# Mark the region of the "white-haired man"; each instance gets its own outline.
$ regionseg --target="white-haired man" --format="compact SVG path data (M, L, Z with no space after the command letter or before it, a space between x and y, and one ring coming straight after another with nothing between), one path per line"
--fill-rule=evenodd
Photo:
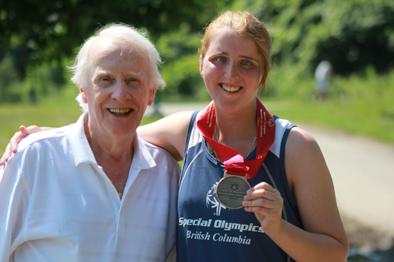
M0 261L163 261L170 258L175 245L176 211L176 201L178 174L178 166L168 153L140 139L136 132L147 106L153 104L156 88L164 83L157 68L161 58L154 46L144 35L133 28L125 25L110 25L100 30L83 44L72 68L73 74L72 80L80 90L79 101L86 109L77 122L67 126L31 135L21 143L16 154L5 166L0 184Z

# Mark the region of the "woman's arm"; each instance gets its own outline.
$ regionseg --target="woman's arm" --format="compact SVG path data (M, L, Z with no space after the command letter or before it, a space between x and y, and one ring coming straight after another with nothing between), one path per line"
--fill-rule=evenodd
M183 159L184 149L187 131L191 117L193 112L189 111L187 112L182 112L171 115L154 122L146 125L140 126L137 130L138 135L147 141L170 152L173 157L178 161Z
M274 232L267 232L274 241L284 250L297 261L346 261L348 253L348 243L337 206L334 189L330 173L327 167L323 156L317 143L312 136L300 128L296 127L290 133L287 144L285 154L285 166L288 179L294 193L304 229L301 229L284 221L278 231Z
M15 132L13 136L11 138L9 143L8 143L4 153L0 160L0 166L4 165L12 155L16 153L19 142L24 138L33 133L42 131L52 129L51 127L39 127L35 125L31 125L27 127L26 127L22 125L19 127L19 131Z
M289 223L282 218L283 199L279 191L267 183L263 182L250 189L245 197L244 206L246 211L253 212L267 235L290 256L297 261L346 261L348 253L348 243L336 203L333 185L330 174L322 154L315 140L306 132L299 128L293 128L289 136L285 152L285 167L289 184L294 193L302 222L303 229Z

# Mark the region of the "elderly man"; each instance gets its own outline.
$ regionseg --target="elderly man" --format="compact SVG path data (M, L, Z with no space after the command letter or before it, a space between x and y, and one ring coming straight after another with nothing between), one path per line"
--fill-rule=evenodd
M172 253L175 243L177 182L178 178L178 165L166 152L140 139L135 132L147 107L153 103L156 89L163 81L158 70L160 59L158 52L148 39L131 27L124 25L110 25L100 30L82 45L73 68L73 81L80 89L80 104L87 106L87 113L82 114L77 122L67 126L31 135L20 144L18 152L7 164L3 171L0 187L0 261L165 261Z

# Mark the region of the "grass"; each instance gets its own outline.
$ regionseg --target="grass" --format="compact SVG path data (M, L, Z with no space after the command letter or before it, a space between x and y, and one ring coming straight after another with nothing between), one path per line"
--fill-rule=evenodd
M378 74L372 69L368 69L362 74L345 77L336 76L332 81L328 98L324 100L316 100L312 95L315 84L312 78L304 75L294 70L283 68L279 68L272 73L271 82L271 86L268 87L268 91L272 93L271 98L266 101L270 106L271 111L280 116L296 122L311 124L329 128L341 130L353 134L363 136L382 141L394 145L394 70L385 74Z
M74 94L64 93L60 95L53 96L37 104L6 104L0 105L0 153L4 151L7 144L11 136L17 131L19 126L23 124L24 126L32 125L57 127L71 123L76 121L81 113L81 111L77 103L74 99ZM149 117L145 117L142 123L153 121L154 119Z
M366 101L347 102L335 100L318 101L313 99L307 100L285 99L270 99L265 102L273 113L294 122L310 124L333 129L338 129L353 134L367 137L385 142L394 144L394 108L380 108L376 105L371 109L370 103ZM72 99L66 103L64 98L56 97L37 105L23 104L0 105L0 148L3 151L9 139L21 124L28 125L34 124L41 126L61 126L76 121L81 111L76 103ZM145 118L144 122L153 121L149 118Z
M336 77L332 85L328 99L322 100L315 100L311 94L314 87L313 79L309 78L297 79L297 75L288 74L286 70L277 70L274 74L269 88L275 91L267 98L263 98L271 112L296 123L302 123L340 130L356 135L363 136L394 145L394 71L384 75L378 75L371 71L367 71L364 75L347 78ZM79 116L81 111L74 99L76 88L66 88L63 93L43 99L37 105L27 104L0 104L0 151L3 151L10 137L16 132L19 125L59 126L74 122ZM144 122L153 121L145 117ZM183 102L188 101L183 98Z
M367 102L341 102L329 100L325 101L318 101L314 100L308 101L296 100L274 101L268 100L267 103L273 113L294 122L310 124L332 129L340 130L352 134L366 137L387 143L394 144L394 108L380 110L376 108L371 109L371 104Z
M56 106L44 105L39 105L20 104L16 105L0 105L0 122L2 123L0 126L0 149L4 149L11 135L16 132L20 124L29 125L34 124L42 126L58 126L73 122L77 119L80 112L77 106L71 107L60 105Z

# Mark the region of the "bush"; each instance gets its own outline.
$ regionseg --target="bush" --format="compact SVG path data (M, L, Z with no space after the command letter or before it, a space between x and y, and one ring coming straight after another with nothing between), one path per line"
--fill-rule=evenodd
M191 97L196 95L202 84L199 72L199 62L198 49L200 45L200 35L195 32L190 32L189 27L185 24L181 24L178 30L165 34L161 35L157 42L157 46L163 60L163 64L161 72L166 83L166 87L162 93L164 97L185 96Z
M276 63L290 62L299 64L311 72L321 60L329 60L333 65L337 74L346 75L363 72L369 66L373 66L376 71L384 73L390 70L394 65L393 59L394 53L394 5L392 0L350 0L344 1L332 0L318 1L302 0L296 1L274 0L244 0L235 2L234 9L247 9L266 22L268 28L273 39L272 56Z
M67 82L65 76L64 66L57 63L48 63L37 65L28 69L26 77L24 80L20 80L14 68L10 58L6 56L0 63L0 101L5 102L27 102L36 103L40 97L48 96L50 94L57 93L59 89L63 88Z

